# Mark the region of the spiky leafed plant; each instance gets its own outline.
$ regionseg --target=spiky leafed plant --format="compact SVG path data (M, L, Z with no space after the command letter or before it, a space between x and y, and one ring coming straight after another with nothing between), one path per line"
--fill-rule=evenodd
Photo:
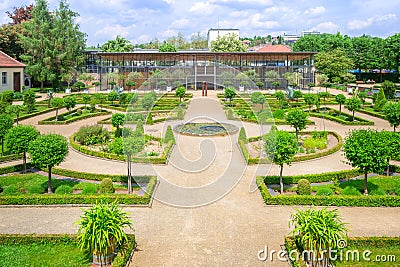
M330 265L329 258L330 252L341 247L338 247L339 241L347 239L347 229L346 225L339 216L338 210L329 210L326 208L319 209L309 208L311 209L300 210L296 210L296 212L291 214L291 218L289 224L294 226L294 229L290 232L295 238L300 250L310 252L304 260L311 266L320 266L324 267Z
M78 222L79 226L78 233L78 242L80 249L88 251L96 255L104 256L113 251L109 251L111 247L119 248L123 243L127 241L127 236L124 230L127 227L133 230L132 223L127 213L122 211L116 202L109 204L95 204L87 210L83 210L83 214Z

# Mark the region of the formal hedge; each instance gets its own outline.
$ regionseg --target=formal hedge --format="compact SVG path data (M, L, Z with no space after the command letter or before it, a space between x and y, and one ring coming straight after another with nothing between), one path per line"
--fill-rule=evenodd
M0 245L28 245L34 243L52 243L77 244L77 235L67 234L47 234L43 235L35 234L0 234ZM127 266L130 261L134 251L136 245L135 236L134 234L127 234L128 240L124 245L124 249L119 251L117 255L114 259L112 265L118 267L123 267ZM88 255L89 258L92 255Z
M257 177L257 185L263 198L266 205L295 205L318 206L348 206L371 207L400 207L400 196L345 196L341 195L337 196L318 196L310 195L312 196L302 195L285 195L271 196L266 185L265 184L262 177Z
M357 112L363 113L368 115L376 117L381 119L385 119L385 115L381 113L368 110L366 110L362 108L363 109L358 110Z
M0 175L6 174L10 173L23 171L24 167L24 165L23 164L19 164L17 165L2 167L0 169ZM27 163L27 169L33 168L31 167L33 166L29 163Z
M326 182L343 180L355 177L364 174L358 169L352 169L350 170L346 170L333 172L329 172L317 174L311 174L292 176L283 176L283 184L297 184L300 179L306 179L310 181L310 183L319 183ZM268 185L273 184L279 184L279 176L267 176L263 177L264 183Z
M18 160L23 158L23 154L21 153L19 154L15 154L3 156L0 156L0 163L2 162L6 162L11 161Z
M337 138L338 142L336 145L329 149L322 152L314 153L305 155L295 156L292 161L293 162L298 162L315 159L318 158L330 155L340 150L343 145L343 139L338 133L329 131L328 133L333 135ZM267 158L251 158L247 150L246 146L241 146L239 143L243 155L249 155L248 157L245 157L246 161L249 165L256 164L269 164L271 163L269 159ZM263 137L250 137L252 138L248 138L248 142L252 142L260 140ZM310 132L304 132L304 131L301 133L312 133Z
M75 135L77 134L73 134L70 138L70 144L72 148L84 154L91 156L108 159L121 161L125 161L126 159L125 155L119 155L111 153L99 151L96 151L92 150L85 146L80 145L79 143L75 141ZM151 158L132 157L132 162L137 163L141 163L162 164L166 164L168 160L169 156L172 151L173 146L174 145L170 142L165 145L163 153L161 157L154 158L150 157Z
M40 115L48 113L52 111L54 111L57 109L55 108L49 108L38 112L36 112L29 114L24 115L19 117L18 120L19 121L20 121L34 117ZM13 120L16 121L16 118Z
M343 125L374 125L374 122L356 116L353 118L357 121L346 121L341 119L337 117L326 114L323 115L319 113L314 112L310 112L309 115L313 117L324 118L328 120L334 121L339 123Z
M44 120L38 122L39 125L62 125L69 124L73 122L89 118L94 117L111 114L111 112L103 110L98 111L100 112L89 113L80 115L66 120L60 121L56 121L56 116L48 118ZM71 114L76 113L77 109L75 109L68 112L61 114L59 114L59 116L61 115L65 116Z

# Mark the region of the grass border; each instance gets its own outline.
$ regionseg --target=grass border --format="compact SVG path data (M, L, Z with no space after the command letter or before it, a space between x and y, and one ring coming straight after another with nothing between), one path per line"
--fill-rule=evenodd
M64 125L69 124L73 122L85 119L104 115L108 115L112 113L109 111L104 110L100 110L99 112L84 114L81 115L67 120L61 121L54 121L56 117L56 116L51 117L40 121L37 123L40 125ZM75 113L80 108L77 108L70 111L69 111L58 115L63 115L63 116Z
M72 243L76 244L77 239L77 235L71 234L17 234L0 234L0 245L6 245L27 244L49 242L59 242ZM126 247L126 253L119 252L113 261L112 266L121 267L125 267L131 262L135 247L136 247L136 238L134 234L127 234L128 240Z

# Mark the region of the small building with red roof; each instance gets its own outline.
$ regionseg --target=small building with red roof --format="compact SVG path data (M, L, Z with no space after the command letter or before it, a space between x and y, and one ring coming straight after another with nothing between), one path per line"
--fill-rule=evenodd
M261 45L253 47L250 50L257 52L277 53L291 53L292 51L293 50L289 47L285 45L279 44L275 45L271 44L261 44Z
M15 92L21 92L24 84L24 70L26 66L20 62L11 57L4 52L0 51L0 73L1 77L0 86L0 92L7 90L12 90Z

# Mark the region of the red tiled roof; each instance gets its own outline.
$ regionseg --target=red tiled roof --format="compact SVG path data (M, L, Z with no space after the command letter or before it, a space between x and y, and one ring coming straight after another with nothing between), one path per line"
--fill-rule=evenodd
M257 50L257 52L264 52L281 53L292 52L292 50L288 47L284 45L266 45Z
M5 52L0 51L0 67L25 67L25 65L16 60L4 53Z

